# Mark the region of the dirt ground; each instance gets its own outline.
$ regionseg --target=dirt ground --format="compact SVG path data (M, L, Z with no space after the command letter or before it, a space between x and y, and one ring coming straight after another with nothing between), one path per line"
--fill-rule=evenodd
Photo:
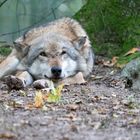
M94 70L91 77L86 85L73 85L65 87L66 90L62 92L62 97L60 102L51 104L46 103L44 108L38 108L31 109L26 107L29 102L33 101L35 92L32 87L26 88L25 91L21 90L18 91L14 90L8 91L6 84L1 81L0 84L0 139L27 140L140 140L140 93L137 91L133 91L129 89L125 89L122 81L118 79L119 75L116 75L116 70L112 68L105 67L101 64L102 65L95 65Z

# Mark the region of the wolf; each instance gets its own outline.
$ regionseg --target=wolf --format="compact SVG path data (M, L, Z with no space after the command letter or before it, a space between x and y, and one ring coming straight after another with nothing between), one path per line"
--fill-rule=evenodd
M80 24L75 20L67 17L63 17L65 18L58 19L47 24L32 29L27 32L22 36L15 40L13 44L13 49L11 53L0 65L0 79L6 79L7 83L9 80L10 86L14 86L19 84L19 88L21 87L25 87L32 84L35 80L44 79L56 81L56 82L76 75L80 71L86 79L92 71L94 63L94 55L89 38L87 34Z

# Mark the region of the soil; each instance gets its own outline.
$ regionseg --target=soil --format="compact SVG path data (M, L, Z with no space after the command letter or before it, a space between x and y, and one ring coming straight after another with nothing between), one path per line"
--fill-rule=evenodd
M137 91L133 91L130 89L126 89L123 81L119 79L119 71L114 68L106 67L102 64L98 63L98 65L95 65L93 72L88 82L84 85L72 85L64 87L67 90L63 90L61 100L57 103L46 103L44 108L28 108L27 105L34 100L35 93L35 89L29 87L23 90L9 90L7 86L4 82L0 81L0 139L25 140L140 140L140 93Z

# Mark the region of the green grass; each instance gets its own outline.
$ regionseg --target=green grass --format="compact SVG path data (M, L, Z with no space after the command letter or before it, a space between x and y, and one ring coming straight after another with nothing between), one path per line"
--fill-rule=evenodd
M117 63L121 65L121 64L125 64L134 59L138 57L140 57L140 52L136 52L136 53L126 56L120 56L120 58L119 58Z
M11 50L11 48L10 47L2 46L0 48L0 55L6 56L10 54Z
M92 45L96 54L98 54L110 57L115 56L121 56L129 50L134 47L136 47L140 45L140 21L139 4L138 0L127 1L117 0L87 0L87 4L73 17L79 21L80 21L87 32L89 36L92 43Z

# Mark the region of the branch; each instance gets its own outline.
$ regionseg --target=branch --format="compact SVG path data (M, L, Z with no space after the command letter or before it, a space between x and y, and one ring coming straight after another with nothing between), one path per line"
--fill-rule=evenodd
M1 7L9 0L4 0L1 4L0 2L0 7Z

